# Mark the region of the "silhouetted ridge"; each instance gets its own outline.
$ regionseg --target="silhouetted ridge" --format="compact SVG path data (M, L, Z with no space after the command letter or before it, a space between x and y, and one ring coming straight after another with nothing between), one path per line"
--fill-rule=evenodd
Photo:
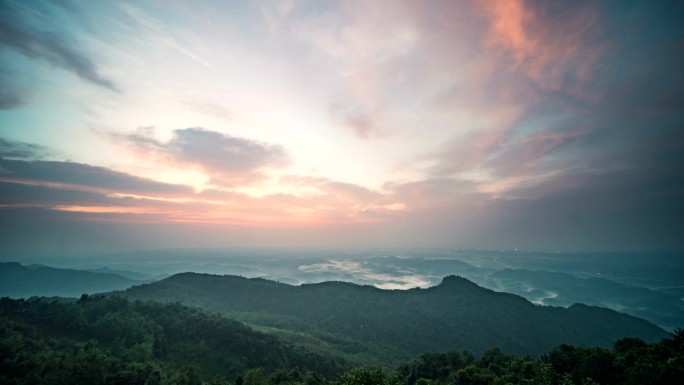
M445 277L444 277L438 287L453 289L479 290L487 290L481 287L469 280L463 277L454 275L450 275Z
M439 285L426 289L386 290L344 282L330 282L293 286L263 279L201 274L179 274L168 279L132 288L118 294L134 299L176 302L223 314L248 323L276 329L289 336L293 333L348 354L375 356L378 360L397 362L426 351L469 350L479 354L492 347L498 347L507 353L539 355L562 343L606 347L621 337L636 337L655 342L667 336L665 331L648 322L607 309L577 306L570 309L535 305L520 296L485 289L462 277L446 276Z

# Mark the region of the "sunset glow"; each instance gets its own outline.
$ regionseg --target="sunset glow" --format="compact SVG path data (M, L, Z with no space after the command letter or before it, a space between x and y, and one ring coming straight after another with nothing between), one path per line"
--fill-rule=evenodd
M162 234L142 247L164 247L163 238L196 245L226 246L252 244L386 245L394 244L555 249L682 249L683 179L684 69L682 6L676 2L606 2L464 1L358 1L154 2L138 1L96 2L0 1L0 215L5 236L18 249L34 223L46 234L77 239L82 230L123 235L140 225ZM86 227L95 222L114 223L111 228ZM125 244L127 234L104 241ZM92 243L84 249L109 247Z

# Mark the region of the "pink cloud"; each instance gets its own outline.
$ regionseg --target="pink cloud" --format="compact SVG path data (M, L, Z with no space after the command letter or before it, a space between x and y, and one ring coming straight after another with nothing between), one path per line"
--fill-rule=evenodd
M510 69L521 71L544 91L558 91L566 88L569 74L573 82L585 83L591 80L595 66L607 48L591 40L592 33L595 33L598 21L597 11L592 4L585 5L573 4L561 12L552 13L544 9L544 5L533 9L523 0L497 0L495 1L481 1L481 5L490 22L490 28L485 43L488 47L499 50L503 56L507 55L513 59Z

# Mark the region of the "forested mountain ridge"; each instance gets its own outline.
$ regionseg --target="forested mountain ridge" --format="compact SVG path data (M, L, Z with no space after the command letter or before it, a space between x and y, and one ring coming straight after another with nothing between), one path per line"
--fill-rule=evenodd
M351 369L348 361L331 355L317 353L301 347L283 343L274 337L253 331L237 322L176 304L162 304L96 296L84 296L78 300L61 301L39 298L27 300L0 299L0 383L18 385L40 384L51 385L89 384L93 385L432 385L488 384L589 385L599 384L632 385L679 385L684 374L684 332L680 328L663 341L651 344L632 338L617 340L610 349L560 345L538 359L506 355L497 349L489 349L479 357L467 352L425 353L400 365L396 371L382 367L358 367ZM361 366L369 363L356 362Z
M295 286L262 279L190 273L183 273L152 283L138 286L113 294L135 299L180 303L223 314L238 320L284 332L303 334L344 353L374 362L397 363L427 351L467 350L479 354L494 346L509 354L538 356L560 344L607 347L622 337L636 337L649 341L657 341L668 336L664 330L644 320L607 309L581 305L564 308L534 305L522 297L485 289L461 277L447 276L439 285L425 289L387 290L341 282L328 282Z
M33 296L55 296L79 298L84 293L90 294L100 292L125 289L131 286L145 282L132 279L110 272L94 272L82 270L55 268L41 265L25 266L15 262L0 262L0 296L7 296L15 298L27 298Z
M166 376L186 370L199 371L198 375L207 378L218 376L233 379L251 368L261 367L268 371L298 367L332 377L351 365L342 358L301 348L281 341L275 336L255 331L236 321L176 304L132 302L122 298L83 295L80 300L64 301L38 298L27 300L0 299L0 384L13 383L5 380L14 376L25 377L26 383L147 383L158 383Z

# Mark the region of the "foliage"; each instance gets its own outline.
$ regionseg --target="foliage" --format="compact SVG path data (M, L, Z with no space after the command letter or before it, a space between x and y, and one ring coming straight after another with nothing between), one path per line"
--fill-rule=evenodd
M171 383L186 384L196 383L198 379L218 375L233 378L253 367L262 367L268 370L295 367L314 370L332 378L347 365L343 359L311 352L283 342L276 337L255 331L237 322L176 304L165 304L133 302L120 298L88 297L84 295L79 301L69 303L37 299L33 300L13 300L5 298L0 300L0 383L76 383L77 381L51 381L52 376L63 379L87 378L89 384L112 383L132 378L132 383L156 383L167 380Z
M540 358L511 356L496 348L488 349L479 358L468 352L426 353L394 370L381 366L351 367L343 360L286 344L273 336L254 331L237 322L175 304L133 302L126 299L83 296L78 302L67 302L43 299L23 300L0 299L0 384L66 384L233 385L437 385L492 384L586 385L679 384L684 376L684 330L678 329L666 339L650 344L635 338L626 338L616 341L611 348L581 347L561 344Z
M307 344L311 348L327 349L370 364L396 365L427 351L467 350L480 355L493 345L510 354L539 356L563 343L609 348L613 342L625 336L636 336L651 342L664 338L668 333L651 323L607 309L580 305L563 308L537 306L518 296L484 289L461 277L447 276L440 285L426 289L386 290L340 282L330 282L293 286L257 278L188 273L183 273L149 284L137 286L116 294L134 299L176 302L214 312L254 325L280 331L282 337Z

